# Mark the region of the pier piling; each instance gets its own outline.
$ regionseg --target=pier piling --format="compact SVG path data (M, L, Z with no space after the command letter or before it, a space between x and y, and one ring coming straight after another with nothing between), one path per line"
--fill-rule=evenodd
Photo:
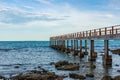
M94 45L94 41L97 40L104 40L104 54L102 58L103 62L103 65L112 65L112 57L113 56L109 55L109 40L120 40L120 25L114 25L116 26L112 26L103 28L95 29L87 31L80 32L74 33L63 35L50 37L50 44L51 48L62 51L63 52L70 53L74 53L72 54L80 56L80 58L83 58L86 52L87 53L88 53L87 50L87 40L90 40L90 53L88 59L90 61L95 61L97 56L97 52L95 52ZM82 52L83 47L82 42L84 40L85 40L85 44L84 48L85 52ZM70 47L69 44L69 40L70 42ZM79 41L81 42L78 42Z

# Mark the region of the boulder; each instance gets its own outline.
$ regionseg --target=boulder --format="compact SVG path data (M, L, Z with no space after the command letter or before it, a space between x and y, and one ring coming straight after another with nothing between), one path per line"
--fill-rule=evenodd
M90 73L85 75L87 76L85 77L94 77L94 74Z
M102 76L104 77L100 80L113 80L111 76Z
M85 76L74 73L70 73L69 76L70 78L79 79L85 79Z
M116 76L112 79L115 80L120 80L120 75Z

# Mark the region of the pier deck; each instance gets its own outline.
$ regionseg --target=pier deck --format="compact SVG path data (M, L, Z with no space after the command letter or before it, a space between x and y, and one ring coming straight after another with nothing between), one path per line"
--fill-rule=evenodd
M87 50L87 40L90 40L90 54L88 58L89 61L95 61L97 56L97 52L95 52L94 47L94 40L104 40L104 48L103 63L105 65L112 65L112 57L113 56L109 55L109 40L120 40L120 25L114 25L116 26L112 26L103 28L96 29L85 31L73 33L62 35L50 37L50 46L55 49L57 50L61 50L59 51L70 53L72 51L75 55L79 55L81 59L82 57L83 59L84 55L83 53L86 53L84 54L88 53ZM85 40L85 52L82 52L82 40ZM71 47L69 47L69 40L71 44ZM79 45L78 42L79 40L80 42L80 43ZM78 45L81 47L79 48L78 49Z

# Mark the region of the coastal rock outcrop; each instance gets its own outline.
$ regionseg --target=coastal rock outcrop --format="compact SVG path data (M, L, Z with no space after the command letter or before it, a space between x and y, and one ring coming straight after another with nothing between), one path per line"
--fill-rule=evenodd
M55 62L55 67L59 70L79 70L79 64L77 63L70 63L66 61L60 61L56 63Z

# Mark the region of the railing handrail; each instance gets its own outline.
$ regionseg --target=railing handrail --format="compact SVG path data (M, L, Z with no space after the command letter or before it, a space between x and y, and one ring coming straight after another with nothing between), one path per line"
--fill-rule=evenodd
M103 36L107 35L120 34L120 25L116 25L114 26L113 26L101 28L91 30L79 32L73 33L62 35L50 37L50 40L56 40L61 39L65 39L78 38L92 37L95 36L101 36L105 35Z

